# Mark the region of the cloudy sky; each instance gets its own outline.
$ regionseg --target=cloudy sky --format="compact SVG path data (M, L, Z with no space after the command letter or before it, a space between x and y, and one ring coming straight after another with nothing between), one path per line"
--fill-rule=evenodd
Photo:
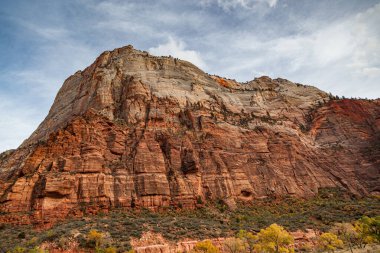
M47 114L57 91L68 76L92 63L101 52L130 44L139 49L148 51L156 55L172 55L192 62L209 73L245 81L265 74L274 78L281 77L297 82L313 85L339 96L376 98L380 96L380 1L350 0L183 0L138 0L134 1L62 0L1 0L0 12L0 151L16 147L27 138Z

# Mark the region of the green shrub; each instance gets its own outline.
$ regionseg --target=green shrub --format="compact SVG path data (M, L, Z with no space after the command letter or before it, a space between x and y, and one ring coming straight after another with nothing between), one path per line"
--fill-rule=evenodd
M25 239L26 235L25 232L21 232L18 234L18 238L21 239Z

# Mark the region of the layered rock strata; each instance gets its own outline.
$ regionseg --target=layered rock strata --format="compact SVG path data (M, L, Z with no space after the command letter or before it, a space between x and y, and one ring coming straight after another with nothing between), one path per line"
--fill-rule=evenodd
M335 99L314 87L296 84L286 80L263 77L244 83L206 74L191 63L170 57L155 57L127 46L100 55L93 64L83 71L79 71L67 79L60 90L48 115L35 132L16 150L0 155L0 210L3 214L0 218L8 222L51 221L86 212L106 211L112 208L148 208L156 210L171 206L185 208L193 208L208 201L222 200L232 208L237 200L250 201L260 198L293 196L298 197L309 197L315 195L320 188L331 187L343 188L355 195L380 193L379 175L380 163L380 101Z

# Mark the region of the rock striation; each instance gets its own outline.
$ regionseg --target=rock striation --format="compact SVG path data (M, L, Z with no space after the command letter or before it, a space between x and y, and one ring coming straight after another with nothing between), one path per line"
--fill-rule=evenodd
M293 83L287 80L261 77L245 83L206 74L191 63L170 57L156 57L128 46L102 53L92 65L68 78L58 93L48 115L33 134L18 149L0 154L0 220L7 222L49 222L89 212L107 211L112 208L146 208L157 210L169 207L193 208L209 201L221 200L233 208L237 201L253 201L259 198L293 196L303 198L315 195L321 187L339 187L359 196L380 193L380 101L337 99L314 87Z

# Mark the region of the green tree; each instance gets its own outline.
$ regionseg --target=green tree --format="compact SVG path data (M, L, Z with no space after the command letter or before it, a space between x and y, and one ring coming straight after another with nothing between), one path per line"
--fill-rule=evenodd
M338 238L337 235L336 235L332 233L322 233L318 239L318 246L321 250L329 252L333 252L338 248L342 247L343 245L343 241Z
M268 227L264 229L261 229L257 236L258 240L254 247L257 252L268 253L289 253L294 252L294 248L293 243L294 243L294 239L283 227L276 224L273 224Z
M210 240L206 240L204 241L198 242L195 246L193 250L193 252L202 253L219 253L219 249L214 245L213 244Z

